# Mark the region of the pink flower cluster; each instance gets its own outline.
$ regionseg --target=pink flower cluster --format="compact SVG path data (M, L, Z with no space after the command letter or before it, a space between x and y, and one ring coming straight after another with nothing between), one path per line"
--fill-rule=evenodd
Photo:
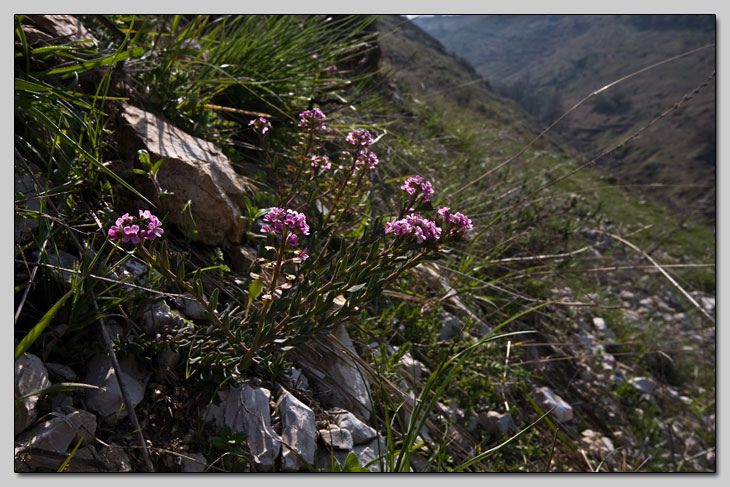
M416 241L420 244L430 239L434 241L439 240L442 230L432 221L427 219L416 213L411 213L404 218L386 223L385 230L386 234L392 233L398 236L403 236L411 234L415 237Z
M133 217L126 213L121 217L116 220L116 224L109 229L108 234L110 239L114 241L119 240L125 243L130 242L134 244L140 243L142 239L153 240L163 234L164 230L162 229L160 220L155 216L151 214L149 210L139 210L139 217Z
M272 127L272 126L269 120L263 117L258 117L260 118L249 121L249 126L253 126L254 130L261 135L266 134Z
M431 183L419 176L408 177L400 188L408 193L412 197L416 198L419 194L423 194L423 200L429 202L431 196L434 192Z
M306 110L299 114L299 119L298 127L306 127L316 131L321 131L326 129L324 121L326 120L326 116L320 109L315 107L311 110Z
M317 155L310 156L310 162L312 167L316 168L320 167L324 169L331 169L331 163L328 156L326 155L321 156Z
M372 152L361 150L356 153L355 171L366 166L370 168L370 170L375 170L379 162L378 157Z
M372 136L369 131L364 129L359 128L349 132L345 140L352 145L359 147L368 147L374 143Z
M449 207L442 207L437 212L443 220L446 231L446 236L450 236L455 235L464 238L466 237L466 230L472 229L473 225L471 219L459 212L451 213Z
M261 232L278 235L285 235L287 245L293 247L299 245L299 235L309 235L309 227L306 222L306 218L304 214L290 209L285 210L274 206L263 219L272 225L265 225L261 228Z

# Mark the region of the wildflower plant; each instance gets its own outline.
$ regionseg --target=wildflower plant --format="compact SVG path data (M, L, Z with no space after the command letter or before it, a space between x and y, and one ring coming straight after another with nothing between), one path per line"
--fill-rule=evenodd
M202 360L201 364L220 364L228 373L241 374L253 364L272 364L292 346L318 333L326 333L336 324L359 318L361 311L390 284L419 263L437 255L442 244L466 237L472 223L466 216L445 207L435 213L430 204L434 191L432 184L420 176L409 176L400 188L408 197L398 216L389 218L375 217L370 212L358 220L352 218L354 209L365 203L365 189L370 183L370 175L378 169L379 159L373 150L377 140L368 129L354 128L343 137L327 127L328 117L320 108L313 108L298 113L296 127L299 140L291 157L294 175L292 180L279 181L277 185L290 188L275 206L259 210L255 217L261 242L256 260L250 266L246 301L230 302L223 311L217 311L219 290L213 289L208 300L199 271L195 271L190 281L186 280L184 264L173 271L165 243L155 250L146 243L163 236L161 221L147 210L139 210L136 217L124 213L108 231L109 238L124 245L132 245L158 273L181 287L204 307L217 332L205 339L196 334L183 340ZM258 134L265 148L272 125L263 117L249 121L249 126ZM273 164L267 156L264 162ZM338 157L334 163L329 156Z

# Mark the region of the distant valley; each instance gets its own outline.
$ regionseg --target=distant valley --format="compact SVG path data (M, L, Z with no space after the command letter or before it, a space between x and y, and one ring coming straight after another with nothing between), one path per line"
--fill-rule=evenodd
M446 50L466 60L500 94L515 100L542 124L547 125L588 94L623 76L663 60L715 42L715 17L711 15L631 15L470 15L418 17L413 22L441 42ZM587 160L646 126L656 117L690 95L681 105L622 147L597 162L609 172L608 181L625 185L630 190L658 200L692 220L715 225L716 148L715 89L715 48L711 46L633 77L592 98L556 126L555 130Z

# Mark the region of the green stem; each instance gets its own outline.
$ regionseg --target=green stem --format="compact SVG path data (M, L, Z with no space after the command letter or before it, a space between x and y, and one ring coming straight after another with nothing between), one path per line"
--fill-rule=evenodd
M209 302L204 297L199 295L195 289L188 283L180 278L170 270L162 265L155 257L150 254L148 250L144 247L143 243L139 243L137 247L141 252L147 261L159 272L184 288L197 301L207 310ZM227 328L214 311L208 313L213 320L215 325L226 335L227 340L232 347L237 348L244 353L247 353L251 350L237 339L231 330Z

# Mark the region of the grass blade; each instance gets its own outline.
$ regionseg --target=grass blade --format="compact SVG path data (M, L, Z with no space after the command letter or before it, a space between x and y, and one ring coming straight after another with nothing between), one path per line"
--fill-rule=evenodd
M53 318L61 308L66 300L76 292L76 288L72 288L54 304L54 305L28 333L15 348L15 360L17 360L33 343L41 334Z

